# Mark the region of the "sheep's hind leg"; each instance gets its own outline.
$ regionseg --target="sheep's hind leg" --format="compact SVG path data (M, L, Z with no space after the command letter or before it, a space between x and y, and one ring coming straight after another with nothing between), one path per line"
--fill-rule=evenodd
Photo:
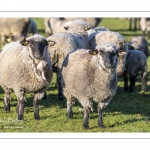
M99 128L104 128L103 122L102 113L101 103L98 103L98 124Z

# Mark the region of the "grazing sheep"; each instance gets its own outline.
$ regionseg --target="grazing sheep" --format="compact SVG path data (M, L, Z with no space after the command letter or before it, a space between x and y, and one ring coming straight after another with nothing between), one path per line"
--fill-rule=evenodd
M136 78L138 74L138 72L142 71L141 72L142 82L142 91L146 92L147 82L147 71L148 73L147 59L145 55L142 51L136 50L128 50L128 52L126 62L126 69L123 74L124 82L124 90L127 91L133 92L134 90L136 79ZM129 89L128 86L128 75L129 73L130 83Z
M75 51L68 54L63 63L62 70L63 80L64 94L67 99L67 108L68 118L72 118L73 116L72 107L75 101L75 98L77 98L79 102L80 102L84 109L83 124L83 128L86 129L88 128L88 124L89 110L92 109L92 100L96 101L98 104L98 125L101 129L102 128L104 127L103 123L102 114L102 110L110 101L115 94L117 89L117 84L118 80L116 72L116 68L118 63L118 59L117 56L118 50L116 46L109 43L101 43L96 46L96 50L90 50L80 49Z
M84 48L85 49L89 49L88 35L86 31L86 30L90 29L89 28L88 24L81 20L78 20L74 21L70 24L64 27L67 31L65 32L60 32L51 36L48 37L47 40L51 40L56 42L56 44L49 49L50 56L52 61L53 68L53 72L56 72L57 76L58 92L58 98L59 100L63 100L63 93L62 76L61 69L63 61L67 54L78 49Z
M22 40L27 37L29 25L30 23L30 19L28 18L0 18L0 28L1 40L1 44L3 47L5 43L5 39L9 37L13 38L11 39L15 41L18 40Z
M141 18L140 21L140 25L142 32L142 34L145 38L146 34L145 32L147 32L147 36L149 40L150 38L150 18Z
M34 92L34 97L33 101L34 109L34 118L36 119L40 119L39 113L39 109L38 100L40 100L41 99L48 88L51 82L52 78L52 66L48 51L48 43L50 47L52 45L55 43L52 41L47 41L44 37L37 34L34 34L36 35L27 38L27 39L20 42L18 41L9 43L4 46L0 54L0 84L2 88L3 88L5 93L4 100L5 108L4 108L6 112L10 112L10 95L12 90L13 90L18 99L17 110L18 116L18 120L23 120L24 106L26 102L26 92Z
M144 52L144 53L148 59L148 43L146 39L142 36L136 36L132 38L128 45L128 49L133 50L135 49L140 50L143 52Z
M119 52L118 53L119 65L118 63L117 72L118 76L121 76L125 68L126 60L126 58L128 50L128 44L127 44L125 39L122 35L117 32L111 31L102 31L98 33L94 33L90 35L89 40L89 44L91 49L95 49L95 48L98 44L102 42L106 42L114 44L117 46Z

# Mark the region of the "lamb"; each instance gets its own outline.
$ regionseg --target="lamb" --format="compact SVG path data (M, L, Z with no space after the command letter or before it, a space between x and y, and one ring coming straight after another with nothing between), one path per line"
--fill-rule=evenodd
M131 40L128 44L128 49L133 50L135 49L140 50L145 54L148 59L148 43L146 39L142 36L136 36L131 39Z
M102 42L106 42L114 44L118 47L118 52L119 50L118 55L119 63L117 68L117 72L118 76L122 76L123 70L124 72L126 62L126 58L128 50L128 45L125 39L122 35L117 32L111 31L102 31L98 33L94 33L90 35L89 40L89 44L91 49L95 49L95 48L98 44Z
M5 39L9 37L13 38L11 39L15 41L18 40L22 40L27 37L29 25L30 23L30 18L0 18L0 28L1 40L1 44L3 47L5 43Z
M75 102L75 98L76 99L80 102L84 109L83 124L83 128L86 129L88 128L88 122L89 112L91 108L92 110L92 100L96 101L98 104L98 125L100 128L104 128L102 116L102 111L105 106L107 106L115 94L117 89L117 85L118 79L116 72L116 68L118 64L118 60L117 56L118 50L116 46L112 44L108 43L101 43L97 45L95 50L91 50L79 49L74 52L72 52L66 56L63 63L62 70L63 80L64 94L67 100L67 112L68 118L72 118L73 114L72 107Z
M57 75L58 93L58 98L59 100L63 100L63 91L62 80L62 76L61 69L63 61L67 54L71 52L81 48L88 49L89 49L88 36L85 30L90 28L83 23L84 22L77 21L65 27L65 29L68 31L64 32L61 32L48 37L47 40L51 40L56 42L56 44L49 49L50 56L52 61L53 69L54 73L55 71ZM81 30L80 31L82 32L75 32L77 31Z
M33 101L34 109L34 117L36 120L40 119L39 112L39 104L38 106L39 101L43 96L47 89L48 89L52 79L52 66L48 51L48 45L51 46L56 43L52 41L47 41L43 36L36 34L35 35L27 38L26 40L13 42L7 44L3 47L1 52L0 55L0 84L2 88L3 88L5 93L4 100L4 109L6 112L10 112L10 95L13 90L18 100L17 109L16 108L18 115L18 120L22 120L25 118L23 117L24 111L24 106L26 102L26 92L34 92L34 97Z
M126 68L123 74L124 82L124 89L125 91L134 92L134 90L136 79L139 71L140 72L141 70L142 84L142 91L145 92L146 92L147 86L147 75L148 71L147 60L146 56L142 51L136 50L128 50L127 58L126 63ZM130 85L128 88L128 76L129 74L130 81Z

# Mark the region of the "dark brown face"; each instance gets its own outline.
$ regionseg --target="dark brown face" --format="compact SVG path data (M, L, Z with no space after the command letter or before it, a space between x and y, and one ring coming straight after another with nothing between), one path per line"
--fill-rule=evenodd
M42 58L45 52L47 45L48 47L48 42L45 40L39 41L37 42L31 39L30 41L29 39L29 43L32 50L33 58L34 56L37 60L38 59Z

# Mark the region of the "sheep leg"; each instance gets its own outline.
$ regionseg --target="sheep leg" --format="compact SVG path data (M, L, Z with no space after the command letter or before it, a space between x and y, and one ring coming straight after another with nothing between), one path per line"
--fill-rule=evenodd
M130 78L130 85L129 90L130 92L134 92L134 90L136 78L134 75L131 75Z
M124 71L123 73L124 85L124 91L128 91L128 80L127 71Z
M102 114L102 109L100 103L98 103L98 124L99 128L104 128Z
M69 119L73 118L73 114L72 107L73 103L72 105L71 101L67 101L67 116Z
M146 71L142 71L142 75L141 73L142 77L142 91L146 92L147 86L147 72Z
M10 112L10 100L11 100L10 96L11 92L8 90L5 91L4 102L4 111L6 112Z
M57 71L57 76L58 90L58 98L59 100L63 100L63 87L62 78L62 74L59 68Z
M88 123L89 113L89 109L86 107L84 107L83 118L83 129L88 129L89 128Z
M18 120L23 120L24 116L23 118L24 111L24 107L26 103L26 99L25 95L26 93L24 89L21 89L23 90L17 91L15 93L18 99L17 109L18 115Z
M46 100L47 99L47 95L45 91L43 98L43 100Z
M39 100L44 96L42 95L46 93L40 92L42 93L38 92L35 92L33 101L34 111L34 118L35 120L39 120L40 119L39 110Z

